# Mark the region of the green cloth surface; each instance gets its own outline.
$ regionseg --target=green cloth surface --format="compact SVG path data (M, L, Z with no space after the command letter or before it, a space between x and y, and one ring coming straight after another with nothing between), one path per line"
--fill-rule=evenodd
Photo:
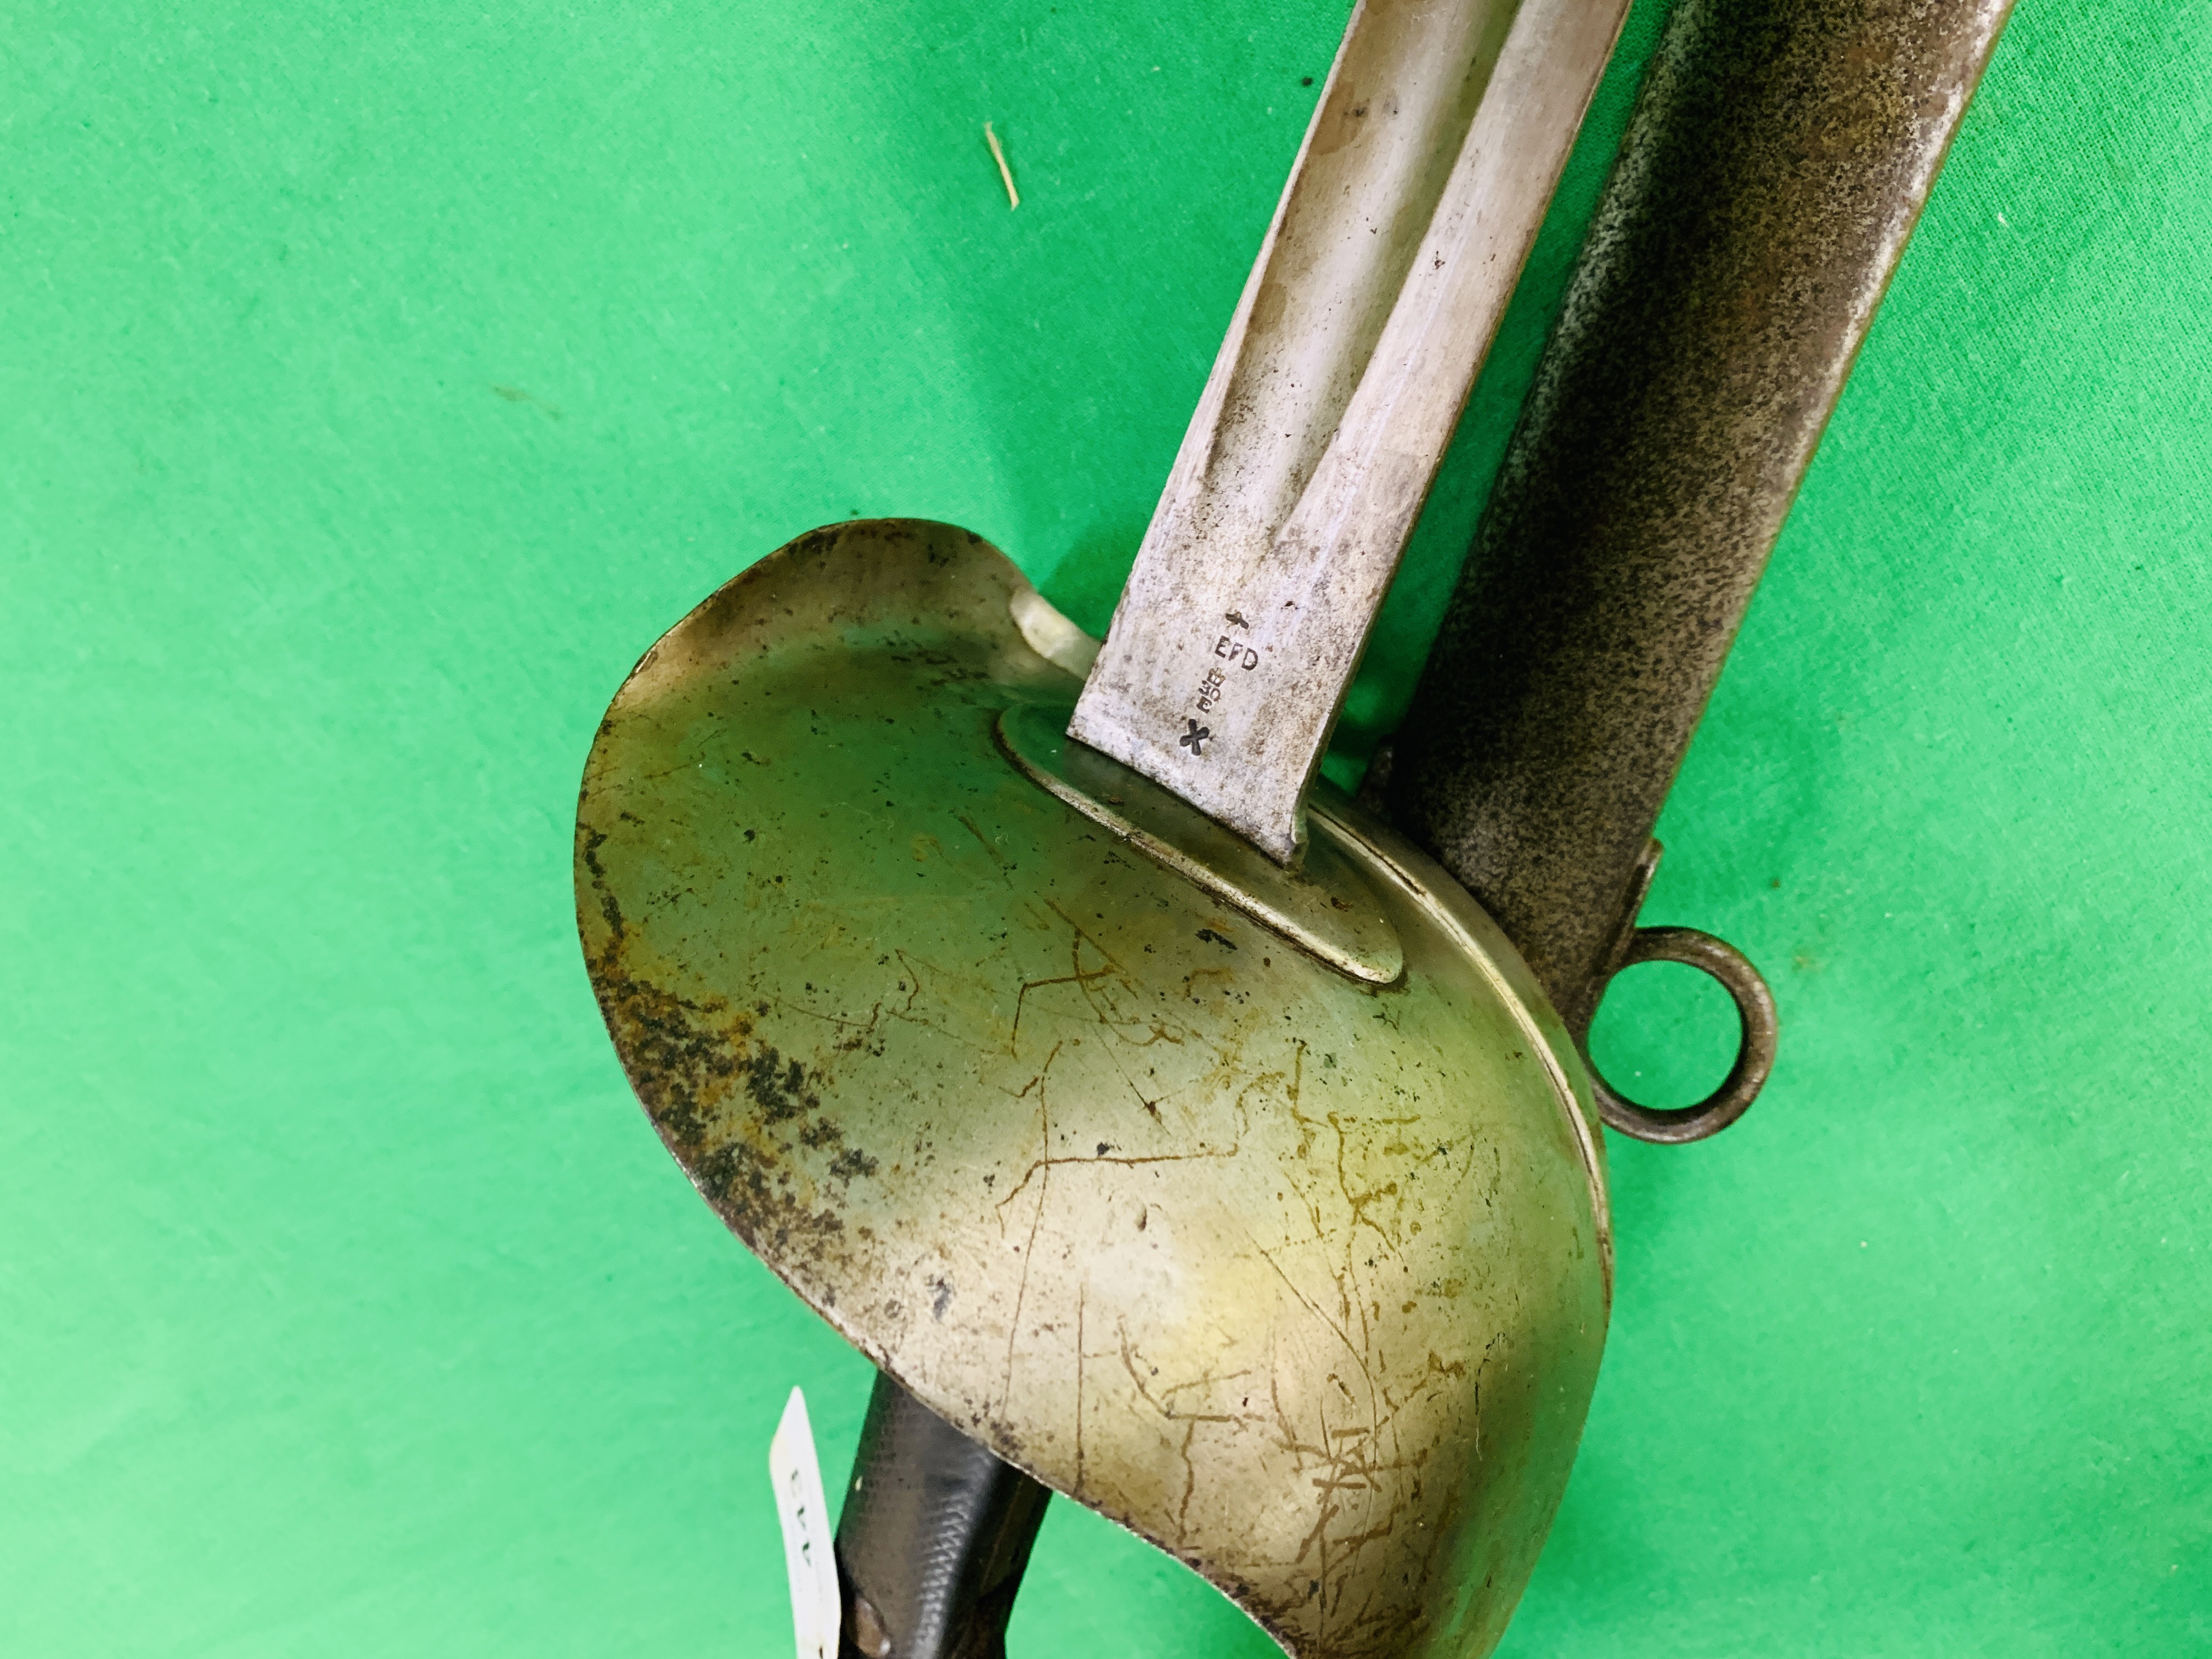
M805 1385L834 1491L851 1454L870 1371L724 1232L651 1135L599 1026L572 927L569 823L594 723L635 655L714 585L807 527L860 514L952 520L995 540L1085 624L1103 628L1334 49L1342 0L860 0L637 4L14 0L0 63L0 1653L47 1659L769 1655L790 1650L765 1448L788 1389ZM1645 917L1719 932L1767 968L1785 1019L1780 1068L1743 1124L1705 1146L1613 1146L1620 1272L1613 1332L1578 1468L1506 1656L2174 1656L2212 1650L2212 1321L2204 1083L2212 993L2212 6L2204 0L2022 0L1822 447L1660 830L1669 849ZM1427 644L1662 15L1645 0L1631 27L1370 653L1346 746L1388 728ZM1209 1587L1091 1515L1056 1502L1012 1632L1015 1659L1272 1652ZM1597 1030L1600 1060L1656 1104L1694 1097L1727 1058L1718 994L1654 967L1624 978ZM1001 135L1024 200L1010 211L981 129Z

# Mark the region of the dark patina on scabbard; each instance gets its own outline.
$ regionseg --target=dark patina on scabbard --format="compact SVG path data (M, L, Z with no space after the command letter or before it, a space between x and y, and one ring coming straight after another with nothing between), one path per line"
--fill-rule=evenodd
M2008 0L1682 0L1670 16L1455 596L1390 758L1384 794L1394 819L1466 885L1512 939L1571 1026L1584 1032L1611 975L1630 961L1692 954L1736 995L1747 1029L1737 1074L1702 1106L1665 1114L1604 1098L1608 1122L1648 1139L1692 1139L1723 1126L1749 1104L1772 1048L1772 1016L1714 940L1643 939L1633 923L1656 855L1652 830L1810 459L2008 12Z

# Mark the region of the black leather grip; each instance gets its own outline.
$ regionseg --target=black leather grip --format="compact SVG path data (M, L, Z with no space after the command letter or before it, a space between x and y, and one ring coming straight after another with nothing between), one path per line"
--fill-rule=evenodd
M1004 1659L1006 1626L1051 1493L931 1412L886 1374L878 1374L841 1516L836 1546L843 1606L839 1659Z

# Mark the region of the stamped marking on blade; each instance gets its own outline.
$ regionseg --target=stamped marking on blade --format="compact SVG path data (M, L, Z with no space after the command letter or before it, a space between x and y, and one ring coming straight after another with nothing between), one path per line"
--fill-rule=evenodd
M1147 856L1188 879L1352 978L1376 987L1395 982L1406 969L1403 945L1388 914L1340 850L1345 833L1321 812L1322 827L1300 868L1287 870L1169 790L1066 736L1066 707L1024 703L1003 712L997 726L1000 745L1017 767L1044 789Z
M794 1386L770 1445L769 1462L784 1541L798 1659L836 1659L841 1626L841 1602L828 1511L814 1440L802 1390Z
M1166 787L1286 866L1302 854L1302 805L1370 629L1527 254L1626 11L1625 0L1474 0L1448 6L1365 0L1353 22L1068 731L1069 735Z

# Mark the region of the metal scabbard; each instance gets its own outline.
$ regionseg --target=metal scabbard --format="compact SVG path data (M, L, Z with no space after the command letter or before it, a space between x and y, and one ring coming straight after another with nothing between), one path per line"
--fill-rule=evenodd
M1796 490L2008 11L2011 0L1682 0L1670 16L1463 573L1390 760L1386 799L1396 823L1458 877L1513 939L1571 1027L1584 1032L1609 976L1635 951L1634 916L1650 875L1653 828ZM1680 1114L1602 1100L1613 1126L1650 1139L1692 1139L1747 1106L1756 1077ZM1746 1051L1772 1040L1771 1004L1745 1009ZM1746 981L1715 958L1699 961L1745 1002Z

